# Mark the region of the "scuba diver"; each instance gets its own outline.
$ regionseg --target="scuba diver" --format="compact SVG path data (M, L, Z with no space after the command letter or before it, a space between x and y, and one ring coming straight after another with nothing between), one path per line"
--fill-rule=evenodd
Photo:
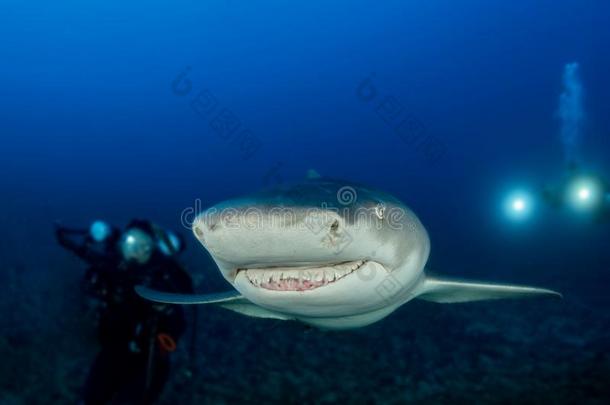
M122 233L106 224L93 223L89 232L56 226L56 234L59 244L74 253L89 265L85 278L85 291L99 300L98 334L101 348L88 374L84 390L84 404L122 403L139 404L150 404L158 398L169 376L170 364L170 353L176 349L177 342L186 329L185 315L182 307L170 305L159 305L140 298L134 291L134 287L140 284L171 292L192 293L193 289L190 277L174 258L184 249L184 244L177 235L165 230L146 220L132 220ZM80 235L81 241L74 240Z
M553 185L547 184L542 186L539 197L548 206L554 209L571 210L581 219L585 219L600 223L610 222L610 185L609 180L590 170L583 170L580 164L585 125L585 116L583 101L583 87L579 73L579 65L576 61L565 65L563 77L563 90L559 98L560 137L564 154L566 169L559 183ZM527 191L518 190L508 196L505 206L505 210L510 218L520 220L528 217L531 210L532 200L537 202L538 198L530 198Z
M560 120L560 136L567 168L567 172L560 184L554 187L545 187L542 194L544 201L554 208L562 208L566 206L588 216L596 222L605 222L610 220L610 183L601 176L590 171L582 170L579 164L582 160L582 147L586 126L585 120L586 116L583 99L583 85L580 75L580 66L578 62L571 62L564 66L562 82L563 88L559 98L558 116Z

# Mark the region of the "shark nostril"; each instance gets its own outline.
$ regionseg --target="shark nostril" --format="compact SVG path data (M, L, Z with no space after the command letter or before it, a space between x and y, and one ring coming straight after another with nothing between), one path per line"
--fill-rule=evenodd
M195 234L196 234L198 238L203 238L203 232L199 226L197 226L194 228Z

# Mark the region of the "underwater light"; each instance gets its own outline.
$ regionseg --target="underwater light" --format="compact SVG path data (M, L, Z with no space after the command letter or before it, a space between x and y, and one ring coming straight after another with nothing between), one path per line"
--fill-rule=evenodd
M600 201L600 188L595 180L583 178L584 179L578 179L572 183L568 190L568 194L567 198L573 207L579 209L591 209L598 205Z
M101 242L105 240L111 233L111 229L109 225L105 222L100 220L96 220L91 224L90 229L90 234L93 239L97 242Z
M590 190L587 188L581 188L578 192L578 196L580 200L584 201L590 198L591 194Z
M513 202L512 207L514 211L519 212L524 210L526 206L525 201L521 198L516 198Z
M529 193L521 190L515 191L509 194L504 204L504 210L507 217L514 220L522 220L528 217L531 212L533 203Z
M169 256L173 255L181 251L181 243L182 245L180 238L176 234L171 231L165 230L165 238L161 238L158 243L158 248L164 255Z
M152 254L154 247L154 243L152 238L149 234L142 230L137 228L131 228L124 233L119 243L120 250L125 260L130 261L134 260L139 263L142 264L148 261Z

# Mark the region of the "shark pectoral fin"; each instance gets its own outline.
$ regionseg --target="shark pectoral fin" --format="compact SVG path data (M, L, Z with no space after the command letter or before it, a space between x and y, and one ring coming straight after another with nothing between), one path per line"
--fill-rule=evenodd
M220 293L202 294L187 294L171 293L154 290L140 285L135 287L136 293L145 299L156 302L170 304L217 304L239 300L243 298L239 292L235 291L229 291Z
M560 293L547 289L525 286L463 281L433 278L426 277L420 287L416 298L439 303L455 303L484 300L515 298L529 298L545 296L563 298Z
M285 320L293 319L282 314L267 310L254 304L246 299L237 291L229 291L220 293L202 294L187 294L171 293L153 290L143 286L135 286L136 293L145 299L155 302L170 304L213 304L232 311L248 316L262 318L269 318Z
M259 318L264 318L284 320L290 320L294 319L283 314L271 311L261 307L243 298L239 300L227 302L217 304L221 307L247 316Z

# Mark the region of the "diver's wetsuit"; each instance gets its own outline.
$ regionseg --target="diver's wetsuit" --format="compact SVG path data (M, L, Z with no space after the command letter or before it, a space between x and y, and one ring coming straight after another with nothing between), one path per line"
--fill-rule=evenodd
M193 293L191 278L176 261L156 251L145 265L124 262L112 247L104 257L88 252L86 244L78 246L63 243L58 233L58 238L63 246L73 251L91 265L86 277L89 292L102 301L99 322L99 337L101 349L91 368L85 385L84 400L86 404L124 403L135 404L148 404L157 399L169 375L169 354L184 331L186 326L183 308L178 306L160 305L144 300L135 293L134 286L140 284L167 291L185 293Z
M89 265L84 277L83 288L87 292L104 301L104 292L108 290L104 283L110 278L110 274L119 266L121 259L117 244L120 238L120 230L113 228L109 236L102 242L94 241L87 230L64 228L66 227L56 226L55 234L59 244L66 249L73 253L82 260ZM99 278L102 273L105 277Z

